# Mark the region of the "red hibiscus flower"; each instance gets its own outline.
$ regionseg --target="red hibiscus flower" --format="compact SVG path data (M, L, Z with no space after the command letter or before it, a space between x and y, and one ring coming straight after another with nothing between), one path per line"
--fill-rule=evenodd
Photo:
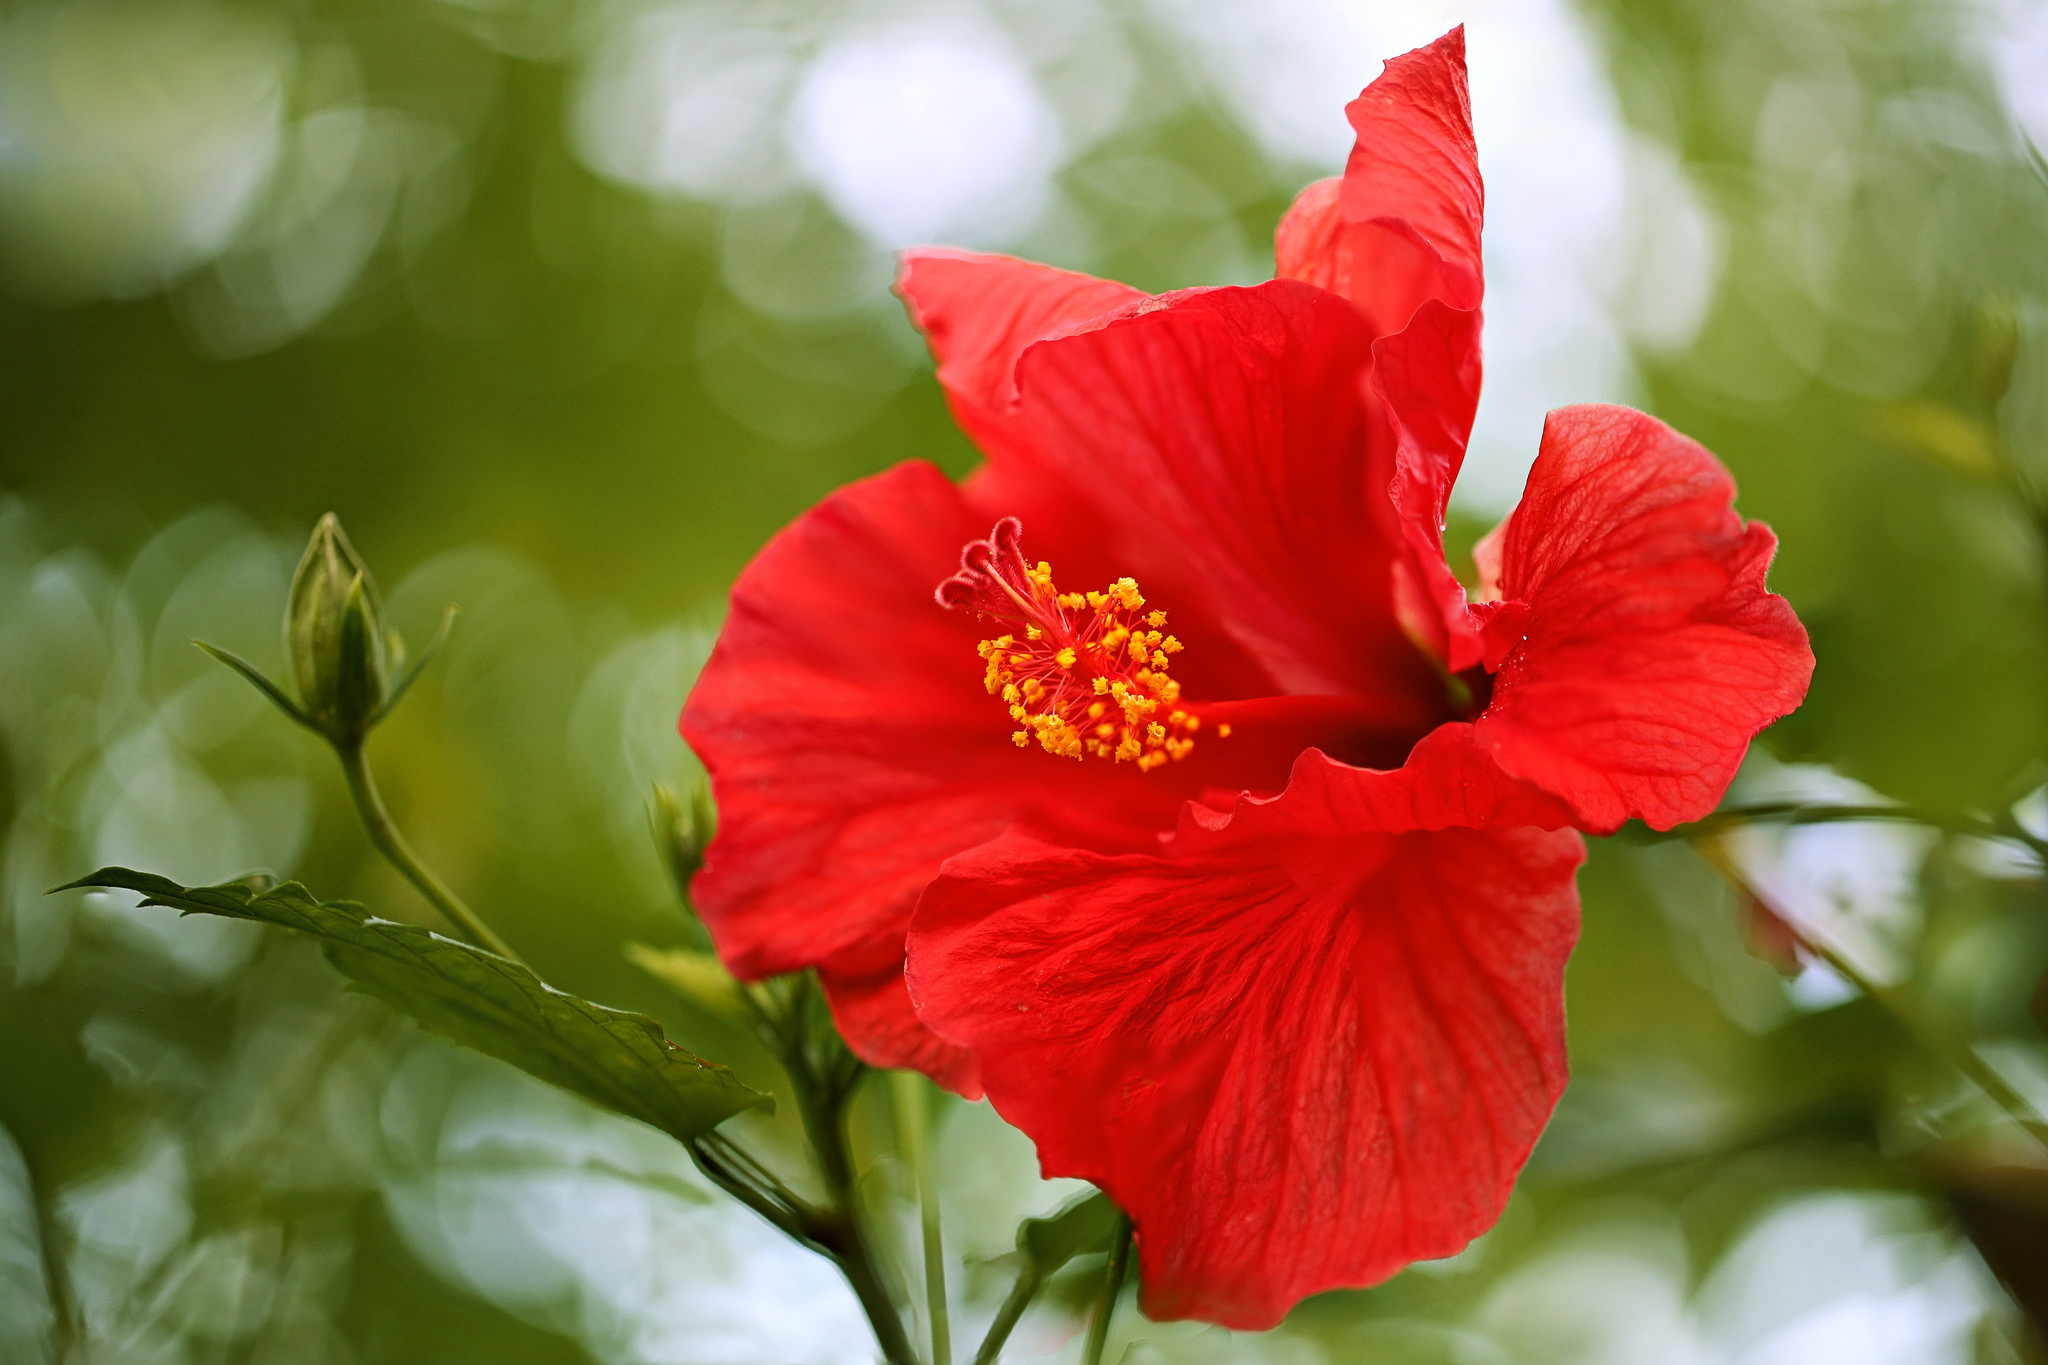
M1461 30L1394 61L1348 110L1358 138L1343 178L1309 187L1279 226L1275 281L1162 295L999 256L922 249L906 256L899 287L937 355L940 384L988 463L961 486L915 461L838 491L774 539L738 580L726 629L683 714L682 731L709 768L722 817L696 895L726 963L745 979L815 966L850 1044L876 1065L918 1067L964 1095L982 1093L1036 1141L1045 1171L1094 1181L1135 1219L1147 1313L1262 1329L1309 1292L1377 1282L1414 1259L1453 1254L1495 1220L1566 1079L1561 972L1576 935L1580 836L1638 818L1663 829L1713 808L1757 731L1803 698L1813 660L1797 618L1763 583L1774 537L1733 514L1731 479L1707 451L1637 411L1585 406L1551 414L1522 504L1482 546L1476 605L1444 561L1442 519L1477 401L1482 192L1470 130Z

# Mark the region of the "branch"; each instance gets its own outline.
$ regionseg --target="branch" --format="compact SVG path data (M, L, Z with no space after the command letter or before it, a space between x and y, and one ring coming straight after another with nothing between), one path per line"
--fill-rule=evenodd
M1959 1070L2041 1147L2048 1152L2048 1125L2039 1118L2024 1098L1968 1046L1959 1046L1928 1025L1904 993L1880 986L1858 970L1851 962L1761 895L1716 835L1692 840L1695 851L1729 882L1776 918L1797 940L1801 948L1823 962L1897 1019L1926 1052Z

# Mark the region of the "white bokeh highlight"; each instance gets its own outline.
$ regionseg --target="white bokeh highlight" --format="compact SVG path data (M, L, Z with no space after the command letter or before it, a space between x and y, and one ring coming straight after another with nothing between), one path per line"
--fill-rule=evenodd
M52 301L139 294L159 287L228 246L251 211L281 151L288 82L296 54L279 26L251 12L195 3L74 5L24 7L0 20L0 240L17 287Z
M1788 1203L1761 1216L1718 1264L1699 1292L1697 1306L1712 1359L1748 1365L1960 1365L1975 1358L1970 1334L1999 1294L1975 1258L1933 1227L1926 1211L1910 1198L1823 1192Z
M2037 148L2048 154L2048 80L2042 77L2048 69L2048 7L2035 0L1983 0L1970 8L1979 23L1976 36L2012 119Z
M781 145L780 115L802 71L797 47L788 31L764 20L762 9L734 4L679 3L660 6L631 16L608 32L590 56L573 116L573 132L584 160L604 174L657 191L714 200L745 200L786 189L796 178Z
M872 1358L872 1338L852 1296L828 1262L784 1238L757 1216L708 1187L673 1140L498 1066L434 1046L417 1051L394 1078L383 1105L386 1206L409 1245L443 1275L530 1322L574 1335L601 1361L629 1365L774 1365L789 1361L857 1365Z
M827 47L807 75L792 109L787 134L799 160L837 212L878 241L893 247L940 240L976 244L1016 239L1036 221L1045 204L1059 143L1055 116L1039 92L1031 71L997 35L966 30L950 33L910 29L850 38Z

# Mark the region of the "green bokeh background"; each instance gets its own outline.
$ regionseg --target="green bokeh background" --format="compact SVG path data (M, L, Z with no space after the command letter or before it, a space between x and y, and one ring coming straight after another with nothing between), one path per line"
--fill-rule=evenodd
M692 1205L659 1155L628 1171L560 1136L595 1124L589 1150L644 1149L541 1089L383 1023L298 944L38 893L124 851L195 883L266 865L401 918L430 914L363 843L328 757L185 643L199 635L277 670L284 583L314 519L337 511L416 642L450 600L464 611L450 650L372 747L395 811L428 855L553 982L661 1017L676 1037L771 1087L775 1071L738 1031L636 971L621 946L691 942L647 829L647 784L695 777L672 723L734 575L768 535L834 486L910 457L973 466L882 279L836 309L763 309L729 282L731 233L786 233L793 273L866 250L821 198L790 193L766 216L605 178L585 165L571 131L579 70L607 9L563 0L323 0L225 9L15 4L0 14L0 129L27 98L22 54L69 22L91 43L187 20L201 37L160 60L205 69L205 43L248 32L289 52L288 118L344 100L402 117L415 150L378 243L336 302L302 324L228 344L214 265L94 276L96 217L0 159L0 829L0 1126L23 1158L0 1208L0 1356L67 1361L543 1362L775 1358L746 1343L651 1348L564 1271L492 1279L422 1231L411 1196L473 1157L436 1103L499 1115L501 1206L533 1196L551 1169L597 1174L618 1197ZM1672 152L1718 225L1723 259L1703 326L1681 345L1636 353L1640 403L1717 451L1784 546L1771 579L1807 621L1820 662L1809 703L1762 742L1774 761L1833 770L1754 774L1752 793L1874 793L1941 811L2003 811L2048 776L2044 522L2028 493L2048 481L2048 184L1989 75L1979 12L1958 4L1587 1L1576 11L1633 133ZM1673 1322L1732 1361L1755 1339L1722 1259L1775 1213L1819 1209L1883 1265L1861 1289L1878 1304L1963 1305L1953 1359L2046 1359L1957 1222L1958 1190L1975 1190L2034 1265L2048 1263L2047 1211L2029 1149L1877 1003L1808 976L1792 989L1744 948L1742 906L1690 852L1623 838L1594 848L1569 992L1575 1085L1500 1230L1460 1262L1311 1302L1270 1339L1127 1326L1159 1359L1677 1360ZM1276 159L1200 79L1162 12L1131 4L1088 9L1135 57L1139 95L1059 180L1095 231L1061 263L1160 289L1254 278L1273 224L1301 183L1337 168ZM1937 1035L2047 1075L2027 1001L2048 960L2039 871L1965 840L1915 843L1882 914L1848 896L1843 916ZM949 1188L962 1210L1038 1211L976 1173L1022 1159L991 1121L946 1109ZM879 1203L895 1198L885 1108L862 1117ZM1177 174L1178 195L1142 200L1114 172L1140 156ZM162 72L69 92L118 105ZM839 10L790 5L775 22L821 32ZM1001 1266L955 1271L967 1299L999 1290ZM1008 1226L959 1231L966 1251L1000 1252ZM1460 511L1451 540L1468 547L1491 517ZM1782 1315L1834 1303L1815 1279ZM1851 840L1828 855L1864 867L1879 854ZM791 1315L841 1312L805 1296Z

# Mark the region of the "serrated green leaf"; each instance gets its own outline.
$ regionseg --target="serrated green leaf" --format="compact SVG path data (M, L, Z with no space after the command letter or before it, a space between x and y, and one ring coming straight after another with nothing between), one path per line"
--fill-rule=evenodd
M255 921L295 930L319 941L328 959L354 986L412 1017L425 1027L687 1142L747 1108L773 1109L772 1098L741 1084L726 1067L701 1060L666 1038L658 1023L646 1016L609 1009L550 988L525 967L417 926L376 918L357 903L319 901L295 881L268 887L248 881L191 889L156 875L110 866L63 888L127 889L144 894L146 904Z
M1077 1256L1108 1251L1117 1226L1118 1210L1108 1198L1099 1191L1077 1197L1049 1215L1024 1219L1017 1231L1017 1250L1028 1259L1041 1277L1051 1275Z

